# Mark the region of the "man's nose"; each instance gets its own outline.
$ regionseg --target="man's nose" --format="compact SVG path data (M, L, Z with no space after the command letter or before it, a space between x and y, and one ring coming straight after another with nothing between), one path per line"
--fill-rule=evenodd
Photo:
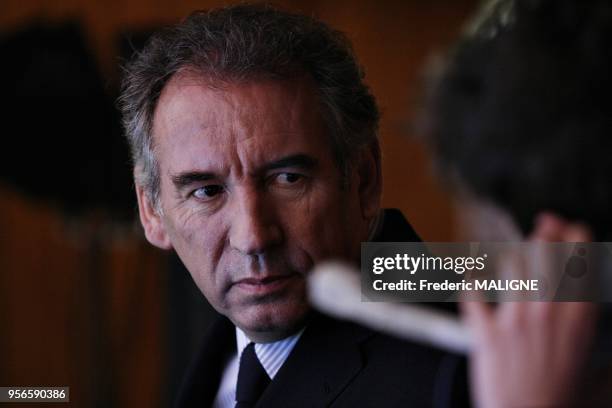
M228 216L232 218L229 221L231 225L229 239L230 246L234 249L246 255L259 255L263 254L271 248L279 244L282 240L282 230L278 222L273 204L268 202L264 193L253 191L248 191L235 197L236 201L233 206L234 210Z

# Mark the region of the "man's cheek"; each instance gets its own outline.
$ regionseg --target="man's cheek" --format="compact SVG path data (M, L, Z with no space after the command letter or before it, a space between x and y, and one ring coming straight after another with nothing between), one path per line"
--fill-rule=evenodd
M302 230L299 241L300 248L307 254L314 264L315 263L327 258L332 257L337 253L336 244L338 244L329 230L335 228L327 223L327 227L323 224L313 222L310 228Z

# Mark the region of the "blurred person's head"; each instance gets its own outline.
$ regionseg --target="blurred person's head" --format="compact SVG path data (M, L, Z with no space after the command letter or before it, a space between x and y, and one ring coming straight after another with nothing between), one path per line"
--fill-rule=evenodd
M514 239L529 235L544 220L548 229L570 225L586 226L596 240L612 239L612 159L612 4L606 0L518 0L499 2L493 13L479 23L477 29L461 41L453 51L441 76L435 84L429 106L427 132L441 172L476 202L483 204L477 213L494 214L491 221L516 232Z
M315 263L332 256L358 261L361 241L365 240L379 206L381 182L377 131L379 116L376 103L363 81L363 75L345 36L313 18L280 11L269 7L248 5L194 13L179 24L156 34L127 67L120 102L134 164L134 173L141 220L148 240L159 248L175 250L212 306L246 332L253 340L268 341L283 337L299 327L309 311L305 290L305 276Z

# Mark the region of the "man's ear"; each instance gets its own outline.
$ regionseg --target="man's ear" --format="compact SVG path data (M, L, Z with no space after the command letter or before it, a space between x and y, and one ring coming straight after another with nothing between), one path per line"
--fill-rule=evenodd
M589 242L593 240L592 230L586 225L578 222L571 222L552 212L541 212L535 218L533 231L530 235L530 239L555 242Z
M163 223L161 216L151 201L143 186L136 184L136 190L140 220L144 230L147 240L153 245L161 249L170 250L172 246Z
M378 141L376 140L366 147L362 149L359 155L356 171L358 172L358 191L362 216L365 219L371 219L376 216L380 207L380 203L382 191L381 155Z

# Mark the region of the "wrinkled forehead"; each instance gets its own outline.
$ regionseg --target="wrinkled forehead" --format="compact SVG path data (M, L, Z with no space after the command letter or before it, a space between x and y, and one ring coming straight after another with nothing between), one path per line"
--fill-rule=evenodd
M274 159L278 156L300 153L318 155L331 151L331 145L320 109L320 105L313 82L304 77L294 81L265 80L217 83L211 85L210 78L190 72L183 72L170 80L162 92L153 119L153 132L156 154L163 167L197 167L204 161L217 166L227 165L228 161L241 160L243 165Z

